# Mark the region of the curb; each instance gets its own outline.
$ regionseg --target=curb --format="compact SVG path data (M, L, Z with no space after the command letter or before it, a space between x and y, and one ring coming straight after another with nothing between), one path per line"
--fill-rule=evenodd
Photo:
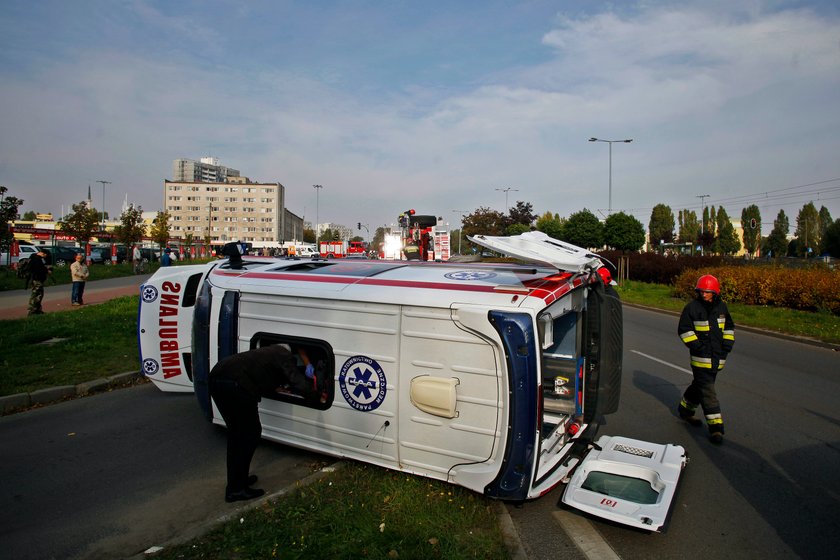
M141 372L129 372L74 385L59 386L37 390L30 393L20 393L12 395L0 396L0 415L6 415L29 408L53 403L108 390L131 383L142 377Z

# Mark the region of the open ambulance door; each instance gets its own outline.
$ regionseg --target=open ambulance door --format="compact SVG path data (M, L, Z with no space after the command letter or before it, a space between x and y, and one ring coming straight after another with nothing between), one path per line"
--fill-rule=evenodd
M662 445L623 437L602 436L576 468L561 499L566 505L614 522L649 531L661 532L666 524L681 473L687 462L685 450L681 446L669 444Z

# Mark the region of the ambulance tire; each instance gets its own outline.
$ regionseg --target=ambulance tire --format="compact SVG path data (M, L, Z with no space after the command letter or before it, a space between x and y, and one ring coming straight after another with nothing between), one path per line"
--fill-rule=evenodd
M620 397L623 343L623 324L621 303L617 293L611 285L591 290L589 297L586 329L587 359L589 364L584 393L584 422L589 423L598 417L617 411Z

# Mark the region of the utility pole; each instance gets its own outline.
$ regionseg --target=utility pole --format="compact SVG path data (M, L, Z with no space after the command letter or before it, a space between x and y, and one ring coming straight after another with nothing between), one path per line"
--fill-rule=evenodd
M316 250L320 255L319 236L319 193L322 188L323 190L323 185L313 185L316 191L316 222L315 226L316 240L315 244L316 246Z
M461 224L459 229L459 233L458 254L461 255L461 240L463 236L463 215L469 211L465 210L452 210L452 212L460 214L461 220Z
M102 198L103 202L102 207L102 232L105 233L105 184L111 184L111 181L99 180L95 181L102 184L102 191L103 193Z

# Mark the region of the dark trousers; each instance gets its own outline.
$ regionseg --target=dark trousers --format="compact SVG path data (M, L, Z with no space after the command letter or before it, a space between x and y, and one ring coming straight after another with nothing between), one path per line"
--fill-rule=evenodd
M694 407L701 405L710 431L723 433L723 424L720 404L716 394L715 383L718 370L718 362L714 359L712 368L701 368L692 366L693 380L684 393L683 400Z
M258 411L258 402L234 381L210 379L210 393L227 427L227 493L237 492L247 488L247 480L249 473L250 463L261 438L261 427Z
M71 296L71 303L76 303L83 304L83 295L85 287L85 281L72 281Z

